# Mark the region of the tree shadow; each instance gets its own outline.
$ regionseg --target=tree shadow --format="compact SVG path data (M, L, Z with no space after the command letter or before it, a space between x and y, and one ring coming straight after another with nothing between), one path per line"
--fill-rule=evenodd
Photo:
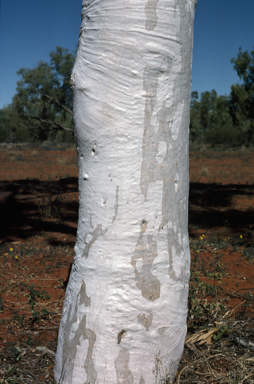
M37 179L15 180L11 182L7 181L0 181L0 241L11 241L19 239L26 239L32 236L38 235L44 232L52 234L48 242L52 245L68 244L54 237L54 233L70 235L76 236L76 230L78 219L78 177L67 177L56 181L41 181ZM234 196L250 197L254 197L254 186L233 184L223 185L213 183L209 184L197 183L190 183L189 202L189 231L191 236L195 231L194 228L201 228L204 230L226 226L230 229L232 233L243 230L254 224L254 209L244 210L237 210L232 201Z
M12 182L4 181L0 181L0 239L3 241L11 241L14 239L24 239L45 232L55 232L65 234L76 235L76 227L78 219L78 179L75 177L69 177L54 181L41 181L37 179L16 180Z
M254 208L247 210L249 211L236 209L233 203L233 199L235 196L248 197L254 197L254 186L250 185L244 185L234 184L222 185L214 183L213 184L191 183L190 185L189 200L189 228L195 227L199 227L203 229L211 229L225 226L229 228L232 233L243 230L254 224Z

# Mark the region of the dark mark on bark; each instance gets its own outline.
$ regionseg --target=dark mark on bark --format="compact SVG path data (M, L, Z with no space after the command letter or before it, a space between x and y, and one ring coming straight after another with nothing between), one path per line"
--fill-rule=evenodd
M112 223L114 222L117 216L118 210L118 201L119 197L118 195L119 191L119 187L117 184L116 189L116 201L114 207L115 213L113 217Z
M127 331L123 329L118 333L118 338L117 336L118 341L117 344L120 344L121 340L123 336Z

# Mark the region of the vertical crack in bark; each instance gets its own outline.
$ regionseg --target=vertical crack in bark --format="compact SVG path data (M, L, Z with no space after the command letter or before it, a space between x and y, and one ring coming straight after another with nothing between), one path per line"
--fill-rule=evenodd
M146 235L146 240L144 235L147 228L147 221L143 220L142 219L140 227L141 227L139 236L134 255L133 255L131 260L131 264L134 269L135 273L135 277L137 288L140 289L143 297L150 301L154 301L160 297L160 281L151 272L151 270L154 259L157 255L157 242L154 240L152 235ZM142 265L143 266L139 267L139 262L140 258L142 261Z
M119 192L119 187L117 184L116 189L116 201L114 207L115 213L112 220L112 224L114 222L117 216L118 212L118 206L119 194L118 196Z
M121 349L117 358L115 361L115 366L117 374L117 384L133 384L133 376L129 368L129 354L128 350L124 349Z

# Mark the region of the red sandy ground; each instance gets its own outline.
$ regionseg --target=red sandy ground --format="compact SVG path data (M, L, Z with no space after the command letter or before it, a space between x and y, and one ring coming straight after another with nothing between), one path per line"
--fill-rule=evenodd
M0 347L11 341L20 341L31 338L39 345L50 346L56 340L66 286L73 257L78 214L78 194L76 153L75 149L63 150L57 149L49 150L45 148L25 149L2 147L0 152L0 255L2 268L0 274ZM245 150L239 151L218 152L210 150L190 153L190 182L189 227L193 265L193 272L199 270L201 281L208 281L216 290L216 294L224 303L228 309L237 307L235 313L246 309L246 303L254 289L254 253L253 248L254 213L253 208L254 154ZM33 284L35 290L46 291L50 298L44 292L44 299L36 297L35 309L42 317L33 319L28 287ZM43 316L42 309L47 310L49 314Z

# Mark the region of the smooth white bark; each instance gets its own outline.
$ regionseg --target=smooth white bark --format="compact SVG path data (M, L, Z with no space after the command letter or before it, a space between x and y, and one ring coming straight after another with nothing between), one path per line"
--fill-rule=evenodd
M187 224L188 202L188 135L191 77L193 25L196 0L83 0L81 33L78 52L72 76L74 95L74 113L79 169L79 219L74 261L65 300L59 334L55 368L56 383L64 384L121 384L154 384L174 375L182 355L186 331L187 302L190 261Z

